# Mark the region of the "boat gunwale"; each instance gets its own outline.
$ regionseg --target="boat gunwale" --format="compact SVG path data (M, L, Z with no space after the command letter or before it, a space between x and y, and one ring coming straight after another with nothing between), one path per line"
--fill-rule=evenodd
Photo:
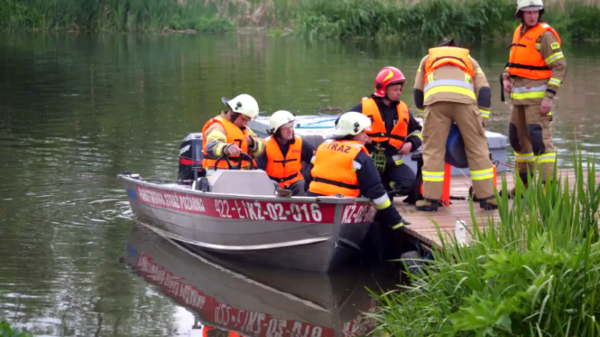
M169 187L164 184L157 183L144 180L136 179L124 174L118 174L117 178L121 180L130 182L133 184L166 190L174 192L190 194L216 199L236 199L241 200L289 202L299 202L320 203L341 205L352 204L360 204L373 203L370 199L362 197L356 198L328 196L320 196L316 197L304 196L282 197L263 195L233 194L206 192L189 189L185 189Z

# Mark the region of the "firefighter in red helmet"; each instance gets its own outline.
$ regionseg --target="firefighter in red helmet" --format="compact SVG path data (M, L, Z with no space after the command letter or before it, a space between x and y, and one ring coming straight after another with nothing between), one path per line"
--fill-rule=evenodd
M398 190L400 195L409 195L404 201L410 203L416 202L413 191L416 178L416 174L408 165L403 162L403 156L418 149L422 144L421 127L409 111L407 105L400 100L404 83L406 79L402 72L395 67L387 66L380 70L375 79L375 92L368 97L364 97L359 104L349 111L361 112L372 120L371 131L367 133L372 141L367 148L381 175L382 181L389 190Z

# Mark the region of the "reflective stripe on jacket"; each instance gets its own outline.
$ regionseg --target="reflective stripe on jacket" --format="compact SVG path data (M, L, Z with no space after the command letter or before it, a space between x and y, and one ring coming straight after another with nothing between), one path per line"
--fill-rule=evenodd
M451 94L456 96L460 96L472 103L476 103L477 100L472 81L474 67L469 55L469 50L464 48L452 47L437 47L429 49L429 56L424 66L424 100L426 105L429 98L437 94ZM449 77L440 78L434 72L442 66L454 66L460 69L462 72L457 72Z

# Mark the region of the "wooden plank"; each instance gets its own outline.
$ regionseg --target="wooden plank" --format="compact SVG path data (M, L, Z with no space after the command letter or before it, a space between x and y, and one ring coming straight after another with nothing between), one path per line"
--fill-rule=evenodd
M449 239L454 233L455 224L457 220L465 221L468 228L472 231L473 225L471 217L470 206L468 200L451 200L451 205L439 208L437 213L416 211L414 205L403 204L398 200L394 200L395 206L404 218L412 224L405 228L406 233L424 244L431 247L435 241L438 246L441 244L433 220L437 223L443 234L445 229L448 233L444 236ZM459 197L468 197L468 193L471 182L469 176L453 176L451 183L451 195ZM499 217L497 210L487 211L480 209L478 201L473 204L475 216L481 228L486 226L490 217L498 223ZM501 176L505 176L509 190L514 186L514 174L511 172L503 172L497 176L497 186L501 189L502 181ZM559 177L567 178L569 182L569 186L572 188L575 182L575 173L573 169L560 169L558 173ZM600 181L600 172L596 172L596 181Z

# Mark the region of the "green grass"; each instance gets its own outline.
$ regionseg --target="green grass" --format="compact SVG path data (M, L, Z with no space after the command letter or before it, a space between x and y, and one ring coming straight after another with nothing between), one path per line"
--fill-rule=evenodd
M490 219L485 228L471 215L476 224L472 232L472 241L469 247L459 246L455 240L442 240L442 251L433 252L434 260L424 267L423 272L412 276L410 286L378 297L385 304L375 316L379 323L379 329L398 336L600 336L600 249L598 223L600 196L600 187L596 182L594 164L583 165L582 156L575 156L576 183L571 188L566 180L560 178L544 187L539 179L529 185L522 199L517 198L510 205L506 195L506 180L502 184L503 195L499 200L501 221L495 225ZM525 191L520 181L517 186L518 192Z

